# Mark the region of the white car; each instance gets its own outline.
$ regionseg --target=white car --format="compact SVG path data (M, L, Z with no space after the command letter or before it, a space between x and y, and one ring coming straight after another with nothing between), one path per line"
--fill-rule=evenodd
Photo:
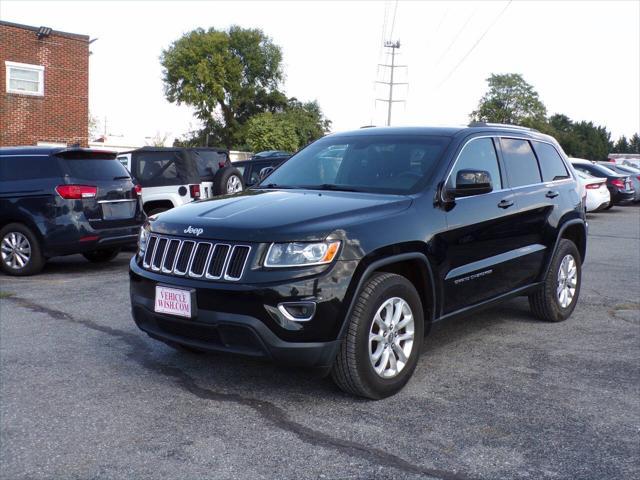
M133 151L120 153L117 158L129 171L142 188L141 192L144 212L150 216L195 200L211 198L215 196L236 193L244 189L242 173L231 164L227 151L213 148L197 147L187 148L144 147Z
M586 194L585 204L587 212L594 212L605 208L610 202L610 194L606 184L606 179L595 177L579 170L575 170L576 174L579 180L584 197Z

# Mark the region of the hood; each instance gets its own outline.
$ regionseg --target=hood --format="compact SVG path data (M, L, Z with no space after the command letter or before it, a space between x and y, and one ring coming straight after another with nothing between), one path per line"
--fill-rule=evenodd
M191 236L196 234L184 232L191 225L189 232L203 230L197 237L219 240L256 242L273 241L320 240L336 229L345 229L352 225L396 214L408 208L412 201L409 196L346 192L295 190L249 190L237 195L195 202L164 212L151 221L151 231L169 235Z

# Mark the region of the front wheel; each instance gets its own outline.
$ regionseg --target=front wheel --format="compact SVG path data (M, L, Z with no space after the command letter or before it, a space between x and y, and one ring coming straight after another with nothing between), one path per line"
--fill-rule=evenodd
M101 249L83 253L83 256L89 261L93 263L104 263L108 262L112 260L120 253L120 249L118 248L116 249Z
M331 372L334 382L345 392L372 399L380 399L393 395L403 388L412 375L417 363L424 336L423 309L419 295L412 283L402 276L389 273L376 273L366 283L359 294L350 317L344 320L348 322L346 335L343 341Z
M575 308L579 295L581 283L581 266L580 255L575 244L571 240L561 239L557 250L553 258L542 288L529 296L530 307L535 316L542 320L552 322L559 322L567 319Z
M239 170L233 167L224 167L218 172L214 178L213 183L213 188L215 195L222 195L238 193L244 190L244 185L242 175Z

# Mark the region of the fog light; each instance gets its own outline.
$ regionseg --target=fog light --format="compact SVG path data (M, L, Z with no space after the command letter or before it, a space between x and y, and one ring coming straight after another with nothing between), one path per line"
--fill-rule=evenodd
M298 322L303 322L310 321L315 314L316 306L315 302L286 302L278 304L278 309L287 320Z

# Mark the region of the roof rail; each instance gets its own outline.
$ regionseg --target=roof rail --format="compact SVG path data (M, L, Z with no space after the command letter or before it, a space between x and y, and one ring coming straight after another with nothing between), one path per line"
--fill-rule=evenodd
M538 130L533 128L516 125L508 124L497 123L479 122L472 122L468 124L468 127L493 127L506 128L524 130L528 131L539 132Z

